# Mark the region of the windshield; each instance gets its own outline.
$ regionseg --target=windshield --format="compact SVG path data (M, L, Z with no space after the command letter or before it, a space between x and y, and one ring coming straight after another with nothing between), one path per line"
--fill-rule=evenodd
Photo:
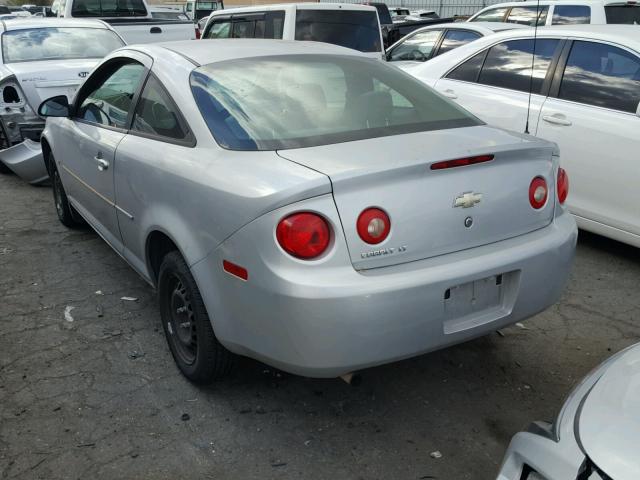
M296 11L296 25L295 40L308 40L329 43L365 52L380 52L381 48L379 22L375 11L323 10L317 10L304 9Z
M195 100L212 134L222 147L234 150L271 150L306 147L423 131L480 125L480 121L455 104L446 100L415 79L377 60L357 57L326 55L291 55L240 59L211 64L197 68L192 73L190 83Z
M98 17L147 16L147 11L143 0L74 0L72 11L72 17Z
M605 6L605 11L608 24L631 24L640 25L640 5L611 5L609 6Z
M123 41L113 32L107 29L85 28L50 28L27 29L8 31L2 34L2 50L4 63L49 60L93 58L102 58L114 50L123 46Z

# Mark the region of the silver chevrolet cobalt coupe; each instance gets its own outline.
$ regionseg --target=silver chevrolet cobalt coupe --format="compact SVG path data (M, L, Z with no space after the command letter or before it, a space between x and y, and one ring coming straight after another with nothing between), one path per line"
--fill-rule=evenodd
M96 68L69 106L65 96L43 102L39 112L48 118L41 144L53 182L55 205L60 220L70 228L85 220L141 275L157 288L162 322L172 354L184 375L194 382L208 382L228 372L233 353L249 356L290 372L315 377L330 377L416 355L473 338L536 314L557 301L570 271L577 233L574 221L563 206L569 185L553 144L525 135L492 128L406 74L352 50L322 43L257 40L219 40L125 47L113 53Z

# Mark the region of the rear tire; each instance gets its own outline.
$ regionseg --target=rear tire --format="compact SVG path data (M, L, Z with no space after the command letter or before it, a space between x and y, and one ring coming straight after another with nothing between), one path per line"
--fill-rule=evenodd
M158 298L163 328L173 357L178 367L186 378L197 384L207 384L228 374L231 369L233 356L216 338L202 298L188 266L178 251L172 251L165 256L159 269L158 282Z
M52 154L49 155L52 175L52 186L54 201L54 205L59 219L62 224L70 228L77 228L84 225L83 221L79 220L80 216L70 204L63 186L57 169L54 162Z

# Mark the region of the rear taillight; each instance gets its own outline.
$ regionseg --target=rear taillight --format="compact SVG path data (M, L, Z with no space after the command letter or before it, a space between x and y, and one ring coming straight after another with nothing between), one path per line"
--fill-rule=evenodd
M200 39L201 37L201 33L199 28L196 24L195 29L195 37L196 39Z
M321 216L317 214L308 212L301 212L290 215L279 222L276 231L276 237L278 242L283 249L292 256L303 259L311 259L320 256L328 247L330 242L331 232L330 228L326 220Z
M541 209L546 203L548 195L548 190L547 183L545 179L541 177L535 177L532 181L529 188L529 199L531 206L535 209Z
M479 156L469 157L452 160L438 162L431 164L430 169L433 170L439 170L471 165L492 161L494 159L494 155L481 155Z
M390 231L391 225L389 217L384 211L378 208L368 208L361 213L357 221L357 230L360 237L363 241L369 244L378 244L385 240L388 236Z
M557 191L558 199L559 203L563 204L568 196L569 190L569 181L568 176L566 172L563 168L559 168L557 175Z

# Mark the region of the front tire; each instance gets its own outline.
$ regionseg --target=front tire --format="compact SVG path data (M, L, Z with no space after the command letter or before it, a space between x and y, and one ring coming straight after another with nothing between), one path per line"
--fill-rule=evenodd
M216 338L199 290L187 264L178 251L172 251L165 256L159 269L158 282L158 297L163 328L174 360L185 377L196 384L207 384L228 374L232 364L232 354L222 346Z
M59 219L62 224L70 228L77 228L83 225L83 222L77 220L79 216L70 204L60 178L59 174L52 157L50 154L50 161L52 172L52 186L55 208Z

